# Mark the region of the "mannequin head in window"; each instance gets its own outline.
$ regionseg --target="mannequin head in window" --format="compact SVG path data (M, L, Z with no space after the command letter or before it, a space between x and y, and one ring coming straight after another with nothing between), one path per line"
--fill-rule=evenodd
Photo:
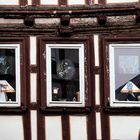
M3 74L8 74L10 69L10 65L7 61L6 56L1 56L0 59L0 73Z
M15 74L15 50L11 49L1 49L0 52L0 72L1 76L3 74L9 74L14 76Z

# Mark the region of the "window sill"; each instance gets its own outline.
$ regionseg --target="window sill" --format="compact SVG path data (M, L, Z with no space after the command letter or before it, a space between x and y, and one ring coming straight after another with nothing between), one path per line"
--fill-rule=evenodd
M0 114L5 113L22 113L27 111L27 107L25 106L22 106L18 107L0 107Z
M42 107L40 108L41 112L54 113L54 112L57 113L90 113L92 109L90 108L92 107Z

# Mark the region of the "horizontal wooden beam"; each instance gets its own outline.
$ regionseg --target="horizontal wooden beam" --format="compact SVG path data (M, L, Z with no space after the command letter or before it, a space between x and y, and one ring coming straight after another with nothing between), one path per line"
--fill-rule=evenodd
M114 6L100 6L86 7L70 8L66 7L51 7L51 8L39 6L37 7L33 6L21 7L17 6L11 7L1 7L0 5L0 17L9 18L22 18L26 16L31 16L31 15L35 17L36 18L46 18L44 17L51 18L59 18L64 15L69 15L71 19L72 18L77 17L83 18L90 17L96 17L103 14L103 12L105 16L109 16L124 15L133 15L137 13L137 11L140 11L140 6L135 5L131 4L132 5L128 4L130 5L126 5L120 6L122 5Z

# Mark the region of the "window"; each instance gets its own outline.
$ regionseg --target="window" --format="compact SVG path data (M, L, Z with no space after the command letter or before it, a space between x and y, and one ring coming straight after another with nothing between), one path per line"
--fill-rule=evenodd
M0 105L1 111L8 112L21 112L26 110L27 98L29 94L29 92L27 89L29 88L29 84L26 84L26 81L29 81L29 77L28 74L29 70L28 61L25 60L29 60L28 53L29 53L28 48L28 38L26 37L0 37Z
M62 106L67 105L67 107L70 103L70 105L74 104L74 106L79 105L84 105L84 45L82 44L47 44L46 47L46 53L47 59L46 64L47 68L47 77L46 75L47 81L47 100L48 106L52 106L57 104L57 106L61 105Z
M129 107L136 106L140 106L140 45L139 43L129 44L119 43L121 44L115 44L111 43L113 44L109 44L109 62L110 80L110 105L113 106L131 106Z
M19 106L20 104L20 70L20 45L18 44L0 44L0 106Z
M64 38L49 38L41 37L37 40L40 45L38 49L39 49L40 55L40 77L41 81L40 85L41 99L41 107L42 111L55 111L55 109L58 111L63 111L67 106L67 111L75 110L76 111L77 109L84 110L89 107L90 107L91 103L90 86L90 73L91 67L87 66L90 64L90 52L89 50L93 51L93 47L89 47L90 38L68 38L64 40ZM75 107L75 109L72 108Z

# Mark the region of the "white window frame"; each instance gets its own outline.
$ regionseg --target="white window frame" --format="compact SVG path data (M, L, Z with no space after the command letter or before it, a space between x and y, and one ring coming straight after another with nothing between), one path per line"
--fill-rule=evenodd
M140 50L140 44L132 43L134 44L110 44L109 47L109 63L110 79L110 86L109 84L110 88L110 106L113 107L140 107L140 101L115 101L115 66L114 59L115 61L114 56L115 48L134 48L132 49L139 48Z
M84 44L46 44L46 69L47 73L46 77L47 83L46 82L47 92L47 106L51 107L52 106L70 107L84 107L85 105L85 85L84 74L85 76L84 71ZM79 78L80 84L79 82L80 86L80 101L76 102L72 101L52 101L52 83L51 66L51 51L52 47L54 49L56 48L57 49L61 48L59 49L78 49L79 51L79 76L80 74Z
M0 44L0 49L15 49L15 67L16 79L15 77L16 81L15 80L16 84L16 101L8 101L4 102L0 101L0 107L17 107L21 105L21 92L20 77L20 44Z

